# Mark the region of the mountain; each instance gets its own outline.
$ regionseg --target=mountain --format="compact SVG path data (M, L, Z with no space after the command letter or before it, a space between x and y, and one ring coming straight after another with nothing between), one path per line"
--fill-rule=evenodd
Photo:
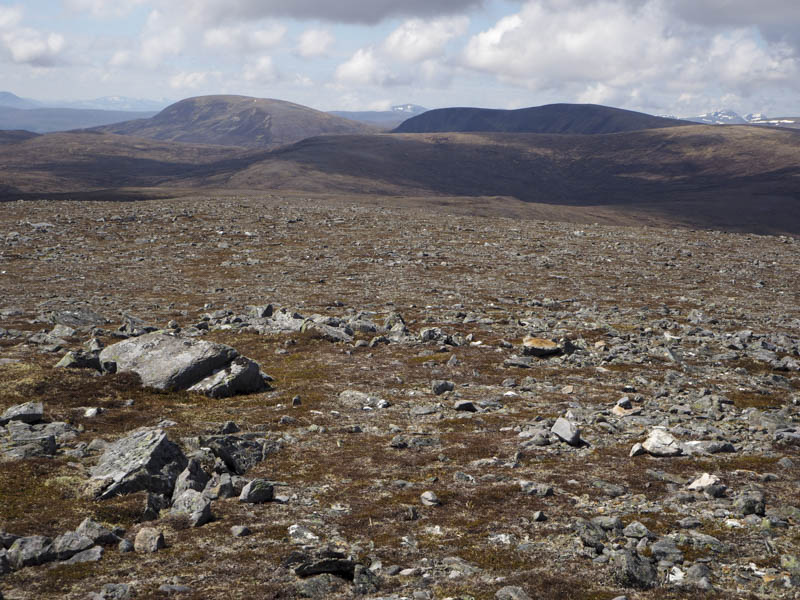
M398 126L404 121L410 117L427 112L427 108L414 104L405 104L392 107L390 111L331 111L331 114L356 121L376 126L385 129L392 129Z
M731 110L720 110L693 117L688 117L683 120L699 123L717 125L747 124L748 121L743 118L735 112Z
M748 114L745 118L749 124L753 125L773 127L779 127L793 129L800 129L800 117L768 117L760 113L755 114Z
M181 142L261 148L272 147L295 142L308 137L329 134L371 133L375 130L367 125L285 101L238 96L203 96L183 100L171 105L151 118L125 122L93 129L99 132Z
M560 214L619 215L619 222L635 222L637 218L684 225L761 232L800 233L800 132L763 127L684 126L597 135L477 133L389 134L318 136L273 150L207 146L88 132L50 134L0 145L0 196L12 199L26 194L35 197L54 192L73 195L123 188L163 188L189 190L297 191L341 198L364 196L437 205L445 198L460 198L458 205L469 211L485 206L486 198L546 207L554 219Z
M543 106L512 110L469 108L451 108L431 110L407 120L394 130L395 133L474 132L589 134L611 133L685 125L684 122L621 109L589 104L553 104Z
M41 133L96 127L133 119L147 118L153 116L153 112L141 112L56 108L45 108L23 109L0 106L0 129L13 130L26 130Z
M0 91L0 107L8 107L21 109L34 108L40 106L40 104L33 100L21 98L10 92Z

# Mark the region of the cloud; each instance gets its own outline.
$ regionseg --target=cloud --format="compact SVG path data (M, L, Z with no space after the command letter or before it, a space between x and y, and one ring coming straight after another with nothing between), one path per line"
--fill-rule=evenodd
M411 62L415 62L439 55L449 41L464 34L469 26L469 19L463 16L436 19L431 21L419 19L411 19L404 22L388 36L384 43L384 49L394 59Z
M251 83L270 83L279 79L279 74L270 56L263 56L252 62L247 64L243 71L243 76L245 80Z
M22 9L18 6L0 6L0 30L10 29L15 27L21 23L23 14Z
M20 64L25 64L38 67L50 67L62 62L61 53L65 46L65 40L62 35L54 33L47 34L28 28L21 28L2 34L2 40L10 54L13 62Z
M725 96L742 99L757 92L760 86L766 86L776 93L785 93L786 86L797 87L798 57L786 42L766 43L754 26L710 29L695 18L693 22L677 16L671 4L660 0L530 0L516 13L505 17L470 39L463 52L463 65L473 70L493 75L502 81L563 98L644 108L673 105L681 98L693 97L694 102Z
M180 0L179 4L185 7L187 14L206 23L238 21L263 18L286 17L297 19L313 19L339 23L375 24L388 18L402 16L424 17L462 13L482 5L485 0L405 0L401 2L394 0L340 0L334 3L327 0Z
M387 68L377 56L373 48L363 48L357 50L350 59L338 66L335 75L337 81L346 85L383 85L388 82L390 78L390 74Z
M160 67L167 58L177 55L184 50L186 43L186 35L181 26L173 24L168 16L155 8L149 14L145 25L137 43L114 52L108 63L113 68L136 66L154 69Z
M304 58L314 58L326 55L328 51L335 41L335 37L327 30L321 29L310 29L303 32L300 36L297 48L297 53Z
M245 52L259 51L272 48L279 44L285 36L287 29L283 24L273 24L267 27L249 28L242 26L213 28L204 32L204 45L213 48L225 48Z
M66 41L63 35L53 32L47 33L32 28L21 26L24 14L21 6L0 6L0 49L14 64L38 67L50 67L67 62L64 56Z
M212 71L207 71L185 72L185 71L176 74L170 78L170 87L174 89L198 89L208 84L210 79L214 78L218 79L222 76L220 72Z

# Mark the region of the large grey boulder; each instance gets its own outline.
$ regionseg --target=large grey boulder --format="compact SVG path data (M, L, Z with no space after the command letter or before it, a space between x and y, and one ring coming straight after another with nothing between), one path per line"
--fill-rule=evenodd
M114 344L102 350L99 359L107 371L112 364L116 370L138 373L143 385L164 390L186 390L196 386L194 390L216 397L223 397L239 393L259 392L267 388L257 364L243 357L232 347L166 332L154 332Z
M145 490L171 497L177 476L185 469L188 461L181 449L167 438L166 432L161 429L142 428L111 444L107 447L99 462L90 472L92 478L95 495L100 498L105 498Z

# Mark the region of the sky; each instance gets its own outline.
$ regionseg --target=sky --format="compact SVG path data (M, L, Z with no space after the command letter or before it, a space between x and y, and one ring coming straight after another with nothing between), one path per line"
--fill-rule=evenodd
M0 90L49 102L115 96L172 101L205 94L237 94L286 100L324 110L384 110L395 104L414 103L431 108L454 106L517 108L559 102L596 103L652 113L691 116L722 108L780 116L800 116L800 0L405 0L0 0Z

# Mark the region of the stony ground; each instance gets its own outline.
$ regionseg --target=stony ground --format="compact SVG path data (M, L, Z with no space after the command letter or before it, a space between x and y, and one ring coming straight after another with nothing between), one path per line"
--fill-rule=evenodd
M800 598L800 242L793 238L463 217L419 210L317 203L287 195L123 203L19 202L0 205L0 412L26 402L43 402L43 423L27 425L11 420L0 432L0 547L12 552L15 536L63 536L89 516L117 534L84 562L57 562L0 569L0 594L9 599L115 597L257 598L618 598ZM252 504L218 493L211 505L213 521L194 528L167 507L149 507L146 491L99 501L91 496L90 473L112 443L141 427L160 428L189 456L202 458L207 435L231 435L261 443L264 459L237 476L212 460L202 464L239 490L249 479L264 478L274 487L274 501ZM108 345L157 327L231 345L273 378L271 391L224 399L142 388L136 376L54 367L68 350ZM147 527L163 534L166 546L155 553L122 551ZM57 446L41 451L18 445L19 435L50 428ZM266 306L300 319L266 318ZM236 526L247 526L250 535L233 535Z

